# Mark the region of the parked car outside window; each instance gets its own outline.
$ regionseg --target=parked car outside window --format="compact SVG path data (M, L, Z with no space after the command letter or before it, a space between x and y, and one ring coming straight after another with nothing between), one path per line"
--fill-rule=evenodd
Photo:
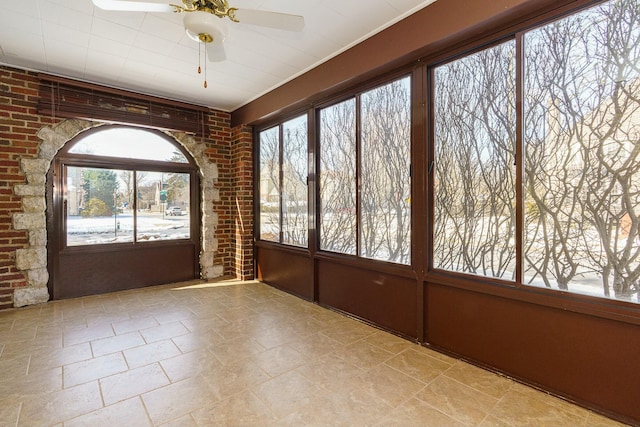
M183 214L182 210L181 208L177 206L173 206L166 209L165 214L169 216L182 216Z

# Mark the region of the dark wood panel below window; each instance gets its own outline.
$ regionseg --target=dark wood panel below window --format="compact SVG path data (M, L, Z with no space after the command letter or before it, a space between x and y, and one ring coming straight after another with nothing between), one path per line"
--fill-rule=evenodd
M323 305L338 309L352 314L382 327L400 334L408 338L417 338L417 284L416 280L366 268L362 268L319 258L316 262L317 272L318 302Z
M119 250L75 251L71 254L61 252L58 257L58 267L54 276L52 293L53 299L59 299L111 292L195 279L200 277L194 262L196 252L195 243L189 242L183 244L153 245L146 246L141 244Z
M254 252L255 254L257 278L262 281L287 292L293 294L310 301L313 300L312 265L309 255L305 250L298 250L291 248L268 245L257 245Z
M640 335L635 325L573 312L447 286L427 284L425 320L429 343L434 346L542 387L582 404L602 410L614 416L613 411L640 420L640 372L637 368L637 356L640 352Z

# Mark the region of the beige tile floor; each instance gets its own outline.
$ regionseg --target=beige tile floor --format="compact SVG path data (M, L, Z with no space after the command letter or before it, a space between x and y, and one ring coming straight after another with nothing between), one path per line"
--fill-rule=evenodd
M180 284L48 303L44 305L0 312L0 426L301 426L305 425L358 426L613 426L619 424L587 410L366 325L256 282L223 281L209 284Z

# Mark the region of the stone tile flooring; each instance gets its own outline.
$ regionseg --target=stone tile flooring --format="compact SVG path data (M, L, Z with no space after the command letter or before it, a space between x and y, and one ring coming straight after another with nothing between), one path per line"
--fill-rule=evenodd
M207 284L178 284L49 303L39 306L0 312L0 426L305 426L519 426L613 426L621 424L510 380L456 360L256 282L221 281Z

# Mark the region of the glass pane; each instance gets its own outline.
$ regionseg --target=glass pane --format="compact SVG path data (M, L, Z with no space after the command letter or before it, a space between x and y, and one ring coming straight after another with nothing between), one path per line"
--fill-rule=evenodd
M320 197L320 249L331 251L356 255L356 170L355 99L350 99L320 111L320 169L319 173Z
M514 181L515 135L515 42L508 42L435 68L434 122L435 148L434 191L434 267L442 269L513 280L515 269L515 185Z
M176 146L161 136L147 130L131 128L111 128L93 132L82 138L70 149L68 153L81 154L86 154L124 158L188 163L188 161Z
M261 132L259 136L260 170L260 180L259 184L260 200L260 239L278 242L280 241L280 179L279 156L279 128L275 127Z
M189 239L191 214L190 209L190 174L184 173L136 171L135 175L137 188L137 233L136 238L137 242L180 239Z
M300 246L307 246L308 234L307 178L308 172L307 159L307 115L283 123L283 157L282 171L283 177L282 224L283 232L282 243Z
M66 211L66 230L67 246L72 246L129 242L133 242L133 214L127 201L126 182L132 181L132 172L120 170L78 167L67 166L65 170L65 180L64 199Z
M411 120L410 85L411 81L408 77L362 94L361 99L361 176L360 205L360 250L363 257L408 264L410 260L410 192L411 188L410 167Z
M524 122L526 159L525 170L525 218L524 279L527 284L637 302L640 282L640 71L637 66L640 61L640 7L637 1L624 0L608 2L527 33L525 37L525 113Z

